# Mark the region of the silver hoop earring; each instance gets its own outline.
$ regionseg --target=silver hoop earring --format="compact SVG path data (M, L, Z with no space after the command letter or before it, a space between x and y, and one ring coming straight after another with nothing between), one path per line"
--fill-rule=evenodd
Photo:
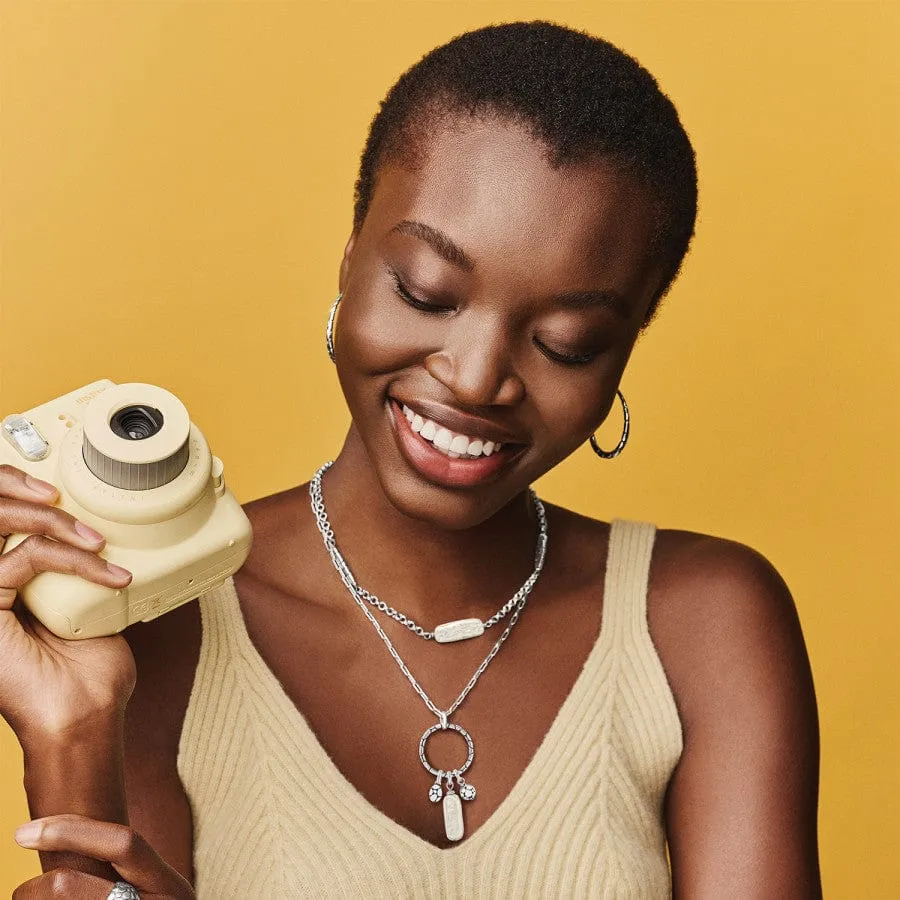
M593 434L590 436L590 444L595 453L602 458L607 459L611 459L619 455L625 447L628 439L630 428L630 414L624 396L620 390L617 390L617 395L622 404L624 416L624 426L621 438L617 446L611 451L604 451L599 447Z
M335 362L333 334L333 326L338 304L343 296L340 292L331 306L327 322L326 331L326 345L327 351L332 362Z

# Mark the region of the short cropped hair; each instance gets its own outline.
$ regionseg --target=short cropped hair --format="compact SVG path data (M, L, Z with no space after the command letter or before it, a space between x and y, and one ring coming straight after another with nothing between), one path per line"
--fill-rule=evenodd
M468 32L429 52L401 76L386 96L372 122L361 158L354 200L354 228L360 228L368 210L379 169L387 161L409 163L441 120L449 116L500 116L521 123L546 145L553 166L601 157L610 159L649 190L656 203L652 258L662 264L663 276L646 318L647 324L677 275L693 235L697 211L697 177L694 150L671 101L659 88L655 78L629 55L603 39L549 22L535 21L495 25Z

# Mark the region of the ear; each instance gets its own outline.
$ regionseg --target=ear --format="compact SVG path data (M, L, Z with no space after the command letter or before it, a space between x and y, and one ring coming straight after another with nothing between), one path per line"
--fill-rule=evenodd
M351 234L345 247L340 267L339 276L339 290L342 294L346 287L349 275L349 269L352 257L352 253L357 237L358 232L355 229Z

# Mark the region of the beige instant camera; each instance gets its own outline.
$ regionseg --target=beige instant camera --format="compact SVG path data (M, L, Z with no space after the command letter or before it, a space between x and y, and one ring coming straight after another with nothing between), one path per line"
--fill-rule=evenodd
M8 415L0 424L0 463L7 463L57 486L61 497L56 505L103 534L107 541L99 556L134 573L132 581L123 589L108 588L75 575L41 572L19 591L26 607L50 630L62 638L81 639L113 634L138 621L148 621L216 587L241 567L249 553L252 536L250 521L224 483L222 462L211 454L207 442L178 398L161 387L140 383L118 384L103 378L24 413ZM22 533L8 536L1 552L9 552L28 536Z

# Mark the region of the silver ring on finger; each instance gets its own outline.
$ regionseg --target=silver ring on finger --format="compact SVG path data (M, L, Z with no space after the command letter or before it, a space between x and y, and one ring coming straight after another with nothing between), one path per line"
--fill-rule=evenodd
M105 900L141 900L137 890L133 885L126 881L117 881Z

